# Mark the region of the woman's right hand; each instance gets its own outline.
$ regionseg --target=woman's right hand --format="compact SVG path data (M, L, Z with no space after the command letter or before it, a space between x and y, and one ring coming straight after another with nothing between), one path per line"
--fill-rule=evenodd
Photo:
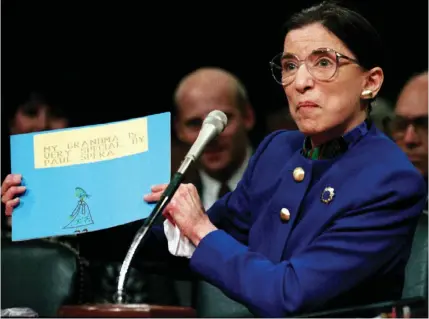
M22 176L19 174L9 174L4 180L1 186L1 194L2 198L1 199L3 204L5 204L5 216L11 216L14 208L19 204L20 198L16 196L25 193L26 187L21 185Z

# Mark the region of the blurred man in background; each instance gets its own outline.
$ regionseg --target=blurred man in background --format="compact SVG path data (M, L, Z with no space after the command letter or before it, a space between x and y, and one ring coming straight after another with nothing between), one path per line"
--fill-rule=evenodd
M189 148L196 140L205 117L213 110L220 110L228 116L228 123L224 131L206 147L199 160L198 167L198 173L199 181L195 181L203 195L204 207L209 208L217 198L220 190L234 189L244 170L252 153L252 148L248 134L253 127L255 122L254 113L243 85L235 76L225 70L214 68L201 68L185 76L179 84L175 92L174 98L176 109L174 124L175 132L179 140Z
M390 124L390 129L392 137L395 141L407 155L409 159L425 178L427 188L428 176L428 74L427 71L418 74L410 78L403 87L397 99L395 110L395 115ZM423 211L419 219L413 240L413 247L406 270L406 276L413 279L407 281L403 291L403 298L413 297L420 294L420 290L427 298L427 268L420 265L427 265L428 233L428 206L426 201L426 207Z
M395 109L395 118L392 122L391 128L392 132L392 136L395 141L408 156L409 159L422 174L427 182L428 174L428 73L424 72L412 77L404 86L398 98Z

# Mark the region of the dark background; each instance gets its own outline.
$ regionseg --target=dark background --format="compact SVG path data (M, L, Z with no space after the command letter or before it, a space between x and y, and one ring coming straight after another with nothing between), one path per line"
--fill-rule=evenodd
M272 80L268 63L271 58L282 49L281 26L288 16L298 9L319 1L255 1L251 4L229 1L224 3L202 1L194 3L159 1L40 1L4 0L2 7L2 127L6 126L5 117L28 90L37 89L47 92L52 101L65 107L73 118L72 125L92 124L118 120L171 110L173 90L180 78L197 67L208 65L222 66L240 77L248 88L250 97L258 116L285 105L282 88ZM407 78L414 73L428 68L428 2L423 0L393 1L369 1L346 1L364 14L380 32L386 50L385 81L381 94L393 101ZM263 132L263 123L259 122L256 129Z

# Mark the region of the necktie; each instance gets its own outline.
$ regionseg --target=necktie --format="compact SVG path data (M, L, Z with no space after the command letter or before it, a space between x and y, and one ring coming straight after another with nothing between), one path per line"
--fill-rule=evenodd
M218 199L222 197L226 194L231 191L227 184L225 182L221 184L221 187L218 193L218 197L217 197Z

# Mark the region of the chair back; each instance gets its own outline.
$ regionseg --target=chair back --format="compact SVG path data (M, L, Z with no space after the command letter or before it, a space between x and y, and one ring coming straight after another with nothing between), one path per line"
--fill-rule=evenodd
M199 281L197 284L196 308L197 316L201 318L247 318L254 317L250 311L243 305L227 297L221 290L210 284L204 281Z
M2 238L1 249L1 305L2 309L18 307L28 307L38 313L39 317L57 317L57 312L61 305L68 303L77 303L79 292L79 259L76 253L67 247L61 244L42 240L34 240L19 242L12 242L8 239Z
M410 257L407 264L405 272L405 278L402 298L423 297L427 299L428 295L428 215L426 211L420 217L413 240Z

